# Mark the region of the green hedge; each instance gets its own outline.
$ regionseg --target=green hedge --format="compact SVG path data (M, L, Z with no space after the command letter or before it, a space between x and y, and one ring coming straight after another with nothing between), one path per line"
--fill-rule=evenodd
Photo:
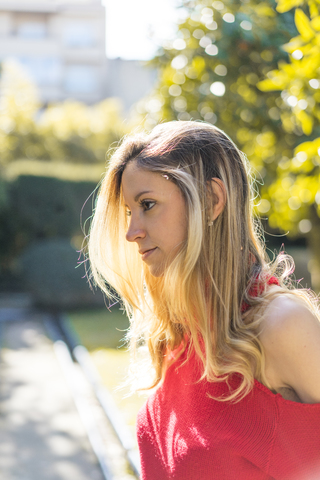
M80 226L80 214L85 201L91 194L95 187L95 184L84 182L80 183L62 180L54 178L31 176L22 176L10 185L9 194L12 209L16 212L20 224L28 235L30 239L39 238L51 238L57 236L69 238L81 231ZM90 200L84 208L83 217L87 218L92 214Z
M79 255L76 249L80 249L83 237L82 228L92 214L94 193L97 183L92 181L73 181L50 176L20 175L15 178L1 183L0 234L0 289L12 289L16 278L17 287L31 291L37 304L53 308L73 308L78 306L102 304L102 296L92 294L87 284L83 265L76 269Z
M35 304L38 306L53 310L61 310L82 308L90 306L103 306L103 298L100 292L93 293L90 289L88 283L85 266L77 251L72 247L67 239L57 238L55 239L48 239L35 243L27 248L19 259L19 265L21 270L21 274L26 290L31 293Z
M90 218L92 211L92 193L96 187L96 182L77 182L64 180L52 177L23 175L5 185L6 201L0 212L0 261L2 268L8 268L26 247L41 239L52 239L57 237L69 239L82 234L81 225L81 217L83 223Z

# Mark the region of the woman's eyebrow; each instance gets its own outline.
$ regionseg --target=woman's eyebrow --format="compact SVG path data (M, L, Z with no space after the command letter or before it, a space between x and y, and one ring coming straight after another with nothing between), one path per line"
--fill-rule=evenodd
M137 202L139 200L140 196L144 195L142 194L152 193L152 191L143 191L139 193L134 197L134 201Z

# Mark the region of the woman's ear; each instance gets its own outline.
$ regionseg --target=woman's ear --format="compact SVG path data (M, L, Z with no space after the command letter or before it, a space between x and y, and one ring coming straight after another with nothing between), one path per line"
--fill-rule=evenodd
M222 180L215 177L211 179L209 187L211 191L211 195L209 196L211 205L211 209L210 220L213 221L218 217L223 210L226 202L226 191L225 186Z

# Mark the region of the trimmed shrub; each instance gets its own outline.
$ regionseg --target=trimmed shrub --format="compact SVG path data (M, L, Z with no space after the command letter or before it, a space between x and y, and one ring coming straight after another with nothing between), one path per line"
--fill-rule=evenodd
M19 259L19 264L21 271L21 275L27 290L32 294L35 304L43 308L54 310L61 310L103 305L103 295L99 292L93 293L90 289L87 281L84 263L79 263L79 253L72 247L67 239L60 238L43 240L32 245L27 248Z
M96 182L78 182L68 181L51 177L44 177L29 175L18 176L14 181L6 183L6 205L0 210L0 270L7 270L14 263L14 259L29 245L41 239L57 238L55 237L70 239L74 237L81 237L82 233L81 226L92 214L92 193L96 186Z
M50 177L26 176L19 176L10 186L9 193L11 208L17 216L20 224L28 233L28 237L32 240L36 238L51 238L56 236L69 238L81 231L80 224L80 214L85 201L90 196L96 185L90 182L83 182L79 183L70 181L66 181ZM90 202L87 202L84 212L84 218L91 216Z

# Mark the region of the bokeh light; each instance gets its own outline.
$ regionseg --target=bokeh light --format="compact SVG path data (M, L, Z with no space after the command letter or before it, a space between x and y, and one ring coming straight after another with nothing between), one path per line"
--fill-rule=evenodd
M210 91L215 95L220 97L224 95L226 90L225 85L221 82L213 82L210 87Z

